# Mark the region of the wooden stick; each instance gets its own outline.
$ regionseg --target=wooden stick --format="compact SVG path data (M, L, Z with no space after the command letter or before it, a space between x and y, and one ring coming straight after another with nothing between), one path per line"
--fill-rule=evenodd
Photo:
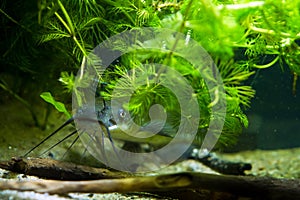
M13 158L9 161L0 162L0 168L6 169L11 171L28 175L33 175L42 178L52 179L57 180L89 180L104 179L121 178L128 177L132 176L132 174L124 172L115 171L111 171L107 169L90 167L89 166L77 165L73 163L67 162L57 161L52 159L42 158Z

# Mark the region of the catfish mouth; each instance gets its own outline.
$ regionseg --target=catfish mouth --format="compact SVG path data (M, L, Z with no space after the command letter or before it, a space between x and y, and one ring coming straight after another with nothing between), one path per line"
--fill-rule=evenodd
M109 128L113 126L117 126L117 124L115 120L113 119L109 119L110 126L107 128Z

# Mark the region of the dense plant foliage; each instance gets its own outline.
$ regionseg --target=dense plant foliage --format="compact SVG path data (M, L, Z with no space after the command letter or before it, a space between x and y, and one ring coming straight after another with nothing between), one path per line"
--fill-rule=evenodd
M107 38L123 31L143 27L150 27L167 28L188 35L199 43L211 56L215 62L221 74L224 84L226 93L227 109L226 119L222 134L217 147L221 148L235 143L238 135L242 132L243 127L247 127L248 121L243 111L250 106L250 101L254 94L254 90L244 82L254 73L256 68L267 68L279 63L282 67L287 66L295 76L300 75L299 39L300 35L300 1L270 1L230 1L188 0L180 1L118 0L114 1L106 0L80 0L76 1L60 0L39 0L35 1L3 1L0 6L1 18L1 71L7 74L14 74L20 77L35 77L40 84L41 90L50 91L55 97L64 101L63 96L71 93L74 85L74 75L80 68L83 58L87 56L93 48ZM151 105L158 103L162 104L170 116L170 123L176 127L178 120L178 103L172 92L156 84L151 84L140 87L135 86L135 81L128 76L123 85L118 84L119 89L135 88L135 92L126 108L136 116L136 121L142 123L149 120L147 114ZM109 100L118 78L126 75L128 70L143 70L140 65L154 60L158 63L164 63L169 56L160 52L144 52L144 55L129 54L122 56L116 63L112 64L110 68L100 80L107 84L106 91L101 91L103 96ZM201 113L198 138L201 143L211 118L216 117L211 115L210 106L211 100L207 89L202 77L196 76L189 63L178 57L172 55L172 59L168 64L185 76L196 91ZM9 81L5 76L0 76L1 87L26 103L26 98L14 83ZM143 73L154 73L158 69L154 67ZM57 79L62 83L62 88L56 85Z

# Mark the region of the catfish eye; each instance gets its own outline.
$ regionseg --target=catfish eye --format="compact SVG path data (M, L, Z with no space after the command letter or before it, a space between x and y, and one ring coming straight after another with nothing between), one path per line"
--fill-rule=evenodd
M121 118L125 118L126 116L126 112L122 109L119 110L119 115Z

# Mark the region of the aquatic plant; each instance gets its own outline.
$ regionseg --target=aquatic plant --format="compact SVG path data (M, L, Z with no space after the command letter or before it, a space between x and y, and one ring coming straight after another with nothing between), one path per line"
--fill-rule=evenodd
M300 17L300 2L291 0L285 1L222 1L192 0L178 1L118 0L114 1L106 0L99 2L93 0L75 1L59 0L47 1L39 0L37 6L35 1L29 2L20 1L14 2L6 1L1 4L0 10L2 18L2 33L5 39L1 41L2 52L1 65L11 67L20 73L38 77L45 83L49 80L50 85L45 84L41 89L50 91L57 98L63 100L63 96L71 92L74 85L74 73L80 69L82 61L94 47L106 39L120 32L141 27L150 27L167 28L184 34L194 39L210 54L218 68L222 77L226 94L227 112L222 134L216 148L223 148L234 144L242 130L249 124L244 112L250 105L251 99L254 95L254 90L246 84L248 79L256 70L271 67L279 63L283 69L286 65L295 75L293 88L295 92L297 76L300 74L299 45L300 29L299 25ZM212 100L202 77L195 74L190 63L178 57L160 52L143 52L143 54L125 54L117 62L113 63L100 79L107 84L105 90L100 93L105 99L110 100L113 89L125 90L129 87L134 88L135 92L131 98L129 105L124 105L135 117L136 122L142 124L149 120L148 112L151 105L158 103L162 104L168 113L168 120L175 128L178 124L178 103L171 91L157 84L147 84L141 87L130 76L126 76L130 70L145 70L140 64L155 62L160 63L166 62L184 76L194 88L200 107L201 114L198 137L200 144L205 135L209 122L213 117L210 109ZM158 73L154 66L143 72L149 74ZM125 77L122 84L115 85L119 77ZM63 87L58 87L53 81L59 79ZM5 73L12 73L10 69L6 68Z

